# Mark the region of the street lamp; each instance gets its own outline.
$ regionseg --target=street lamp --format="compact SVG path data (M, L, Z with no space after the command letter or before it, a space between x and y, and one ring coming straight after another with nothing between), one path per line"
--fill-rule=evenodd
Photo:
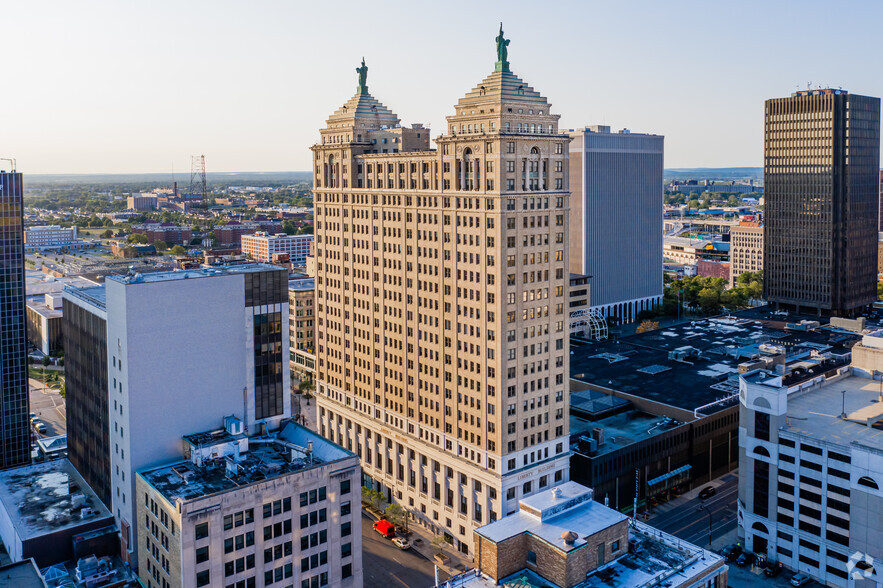
M709 548L711 547L712 537L712 511L705 505L703 504L698 506L698 511L703 512L703 511L707 513L709 522L708 539Z

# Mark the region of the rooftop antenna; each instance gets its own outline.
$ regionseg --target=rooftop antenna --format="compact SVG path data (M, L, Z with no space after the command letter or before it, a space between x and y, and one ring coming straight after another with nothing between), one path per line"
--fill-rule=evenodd
M847 415L845 411L845 398L846 390L842 390L841 392L842 396L842 411L840 417L842 419L846 419Z
M808 81L807 84L807 90L811 90L812 81Z
M17 166L16 163L16 159L14 158L0 158L0 161L6 161L10 162L11 166L11 172L15 174Z

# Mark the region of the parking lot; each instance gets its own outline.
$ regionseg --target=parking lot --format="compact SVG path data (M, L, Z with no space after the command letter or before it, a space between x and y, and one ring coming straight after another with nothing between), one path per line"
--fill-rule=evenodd
M43 421L47 428L45 436L61 435L66 433L66 409L64 400L57 391L49 388L36 379L30 379L30 411L34 413Z

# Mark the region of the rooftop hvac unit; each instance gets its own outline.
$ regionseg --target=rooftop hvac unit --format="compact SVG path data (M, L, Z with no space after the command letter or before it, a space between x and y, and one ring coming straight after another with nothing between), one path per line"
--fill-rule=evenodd
M605 444L605 438L604 429L600 427L595 427L592 431L592 437L597 443L600 446Z

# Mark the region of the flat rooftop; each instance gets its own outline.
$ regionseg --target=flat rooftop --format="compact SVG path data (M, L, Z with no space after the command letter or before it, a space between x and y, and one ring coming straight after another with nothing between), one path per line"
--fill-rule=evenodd
M72 296L80 299L91 305L106 311L106 288L102 285L82 288L70 287L65 287L64 292Z
M96 286L95 282L76 276L57 278L36 270L30 269L26 269L26 294L28 297L33 296L40 296L49 293L57 293L62 292L65 287L85 287Z
M586 537L628 519L625 515L594 500L590 489L575 482L569 481L542 492L521 500L519 511L478 529L475 532L496 543L527 532L542 539L562 552L572 551L586 544ZM566 545L562 539L562 533L573 532L579 535L572 545Z
M315 467L339 460L353 457L356 455L312 431L289 421L278 433L268 436L249 438L249 450L241 454L236 475L229 475L223 462L218 465L208 462L200 467L189 460L182 460L139 471L138 474L172 504L178 499L186 501L224 492ZM186 441L201 443L213 436L212 444L228 442L240 437L227 434L213 435L213 431L185 436ZM292 456L291 445L306 448L311 442L312 448L311 458L299 453L297 457ZM277 439L282 443L277 443L272 440Z
M678 409L692 411L701 406L705 415L736 405L738 401L738 364L761 356L760 346L765 343L783 347L790 359L814 351L830 350L834 353L846 353L862 336L824 327L802 331L786 330L786 325L809 317L777 316L771 320L768 311L752 309L752 311L682 323L648 332L600 342L571 342L570 379L617 393L652 401ZM670 353L681 349L681 359L670 359Z
M577 435L591 437L593 428L598 427L604 429L604 443L597 446L597 452L591 454L593 458L599 456L619 450L658 435L682 424L676 420L634 409L594 421L589 420L570 414L570 428L571 440ZM578 442L572 446L579 446Z
M33 559L28 559L8 564L0 567L0 588L46 588L47 585L40 574Z
M297 279L289 280L289 285L288 287L290 291L310 291L315 289L315 279L311 278L303 278Z
M113 517L67 459L58 459L0 472L0 501L8 514L20 537L24 540L65 529L79 526L86 522Z
M847 447L853 445L866 446L883 452L883 422L874 422L883 415L883 403L877 402L882 388L880 381L854 375L829 383L821 388L814 388L802 393L793 393L788 400L787 424L780 432L785 433L792 433ZM839 418L845 400L846 419Z
M45 302L43 296L34 296L32 297L27 297L27 306L33 310L39 315L48 319L56 318L60 318L63 314L62 310L49 307Z
M671 583L678 584L686 578L693 578L706 573L713 568L724 565L723 557L639 522L632 522L630 529L630 542L636 545L634 552L619 558L589 575L586 580L574 588L638 588L669 585L668 578L674 578Z
M124 284L164 282L178 280L250 273L255 273L265 271L279 271L283 269L278 266L260 263L249 263L237 265L215 266L208 268L199 268L183 270L150 272L146 273L136 273L137 279L132 275L109 275L105 280L112 280Z

